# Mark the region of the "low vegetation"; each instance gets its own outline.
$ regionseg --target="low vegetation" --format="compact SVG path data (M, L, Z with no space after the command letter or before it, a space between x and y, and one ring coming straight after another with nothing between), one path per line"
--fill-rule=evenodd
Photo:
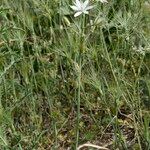
M85 12L76 15L72 6L75 5L74 1L68 0L1 0L0 3L0 150L76 150L80 145L84 144L88 147L88 143L92 145L104 147L111 150L149 150L150 148L150 48L150 3L145 0L110 0L102 2L97 0L90 0L89 6L93 6Z

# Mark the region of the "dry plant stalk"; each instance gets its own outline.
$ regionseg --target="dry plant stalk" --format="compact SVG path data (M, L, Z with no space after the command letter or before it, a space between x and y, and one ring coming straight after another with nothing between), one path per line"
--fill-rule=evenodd
M96 145L92 144L89 144L91 143L87 144L89 143L81 145L76 149L79 150L84 147L90 147L95 148L101 150L110 150L107 148Z

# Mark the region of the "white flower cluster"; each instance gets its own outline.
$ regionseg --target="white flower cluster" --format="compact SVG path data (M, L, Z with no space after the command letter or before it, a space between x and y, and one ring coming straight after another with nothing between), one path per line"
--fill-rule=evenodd
M69 6L75 11L74 17L76 17L82 14L82 13L87 14L90 12L87 12L95 6L90 6L89 4L89 0L87 0L84 2L80 0L75 0L74 5L73 6ZM108 3L108 1L106 0L98 0L103 3Z

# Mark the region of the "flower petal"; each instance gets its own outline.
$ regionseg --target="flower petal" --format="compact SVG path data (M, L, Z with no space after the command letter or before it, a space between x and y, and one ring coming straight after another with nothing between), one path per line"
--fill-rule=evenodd
M108 1L106 0L100 0L100 2L104 3L108 3Z
M81 1L80 0L76 0L75 4L77 7L81 7Z
M76 6L70 6L74 11L78 11L80 9Z
M89 10L93 8L95 6L90 6L86 7L86 10Z
M84 10L88 5L89 3L89 0L86 0L83 4L82 6Z
M78 13L77 11L74 15L74 17L76 17L82 14L82 12L80 10Z
M85 10L83 13L85 14L89 14L89 12Z

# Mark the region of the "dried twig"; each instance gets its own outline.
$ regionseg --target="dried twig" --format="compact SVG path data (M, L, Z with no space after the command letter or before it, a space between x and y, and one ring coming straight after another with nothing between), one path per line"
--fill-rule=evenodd
M107 148L96 145L92 144L87 144L89 143L81 145L76 149L79 150L84 147L91 147L102 150L110 150Z

